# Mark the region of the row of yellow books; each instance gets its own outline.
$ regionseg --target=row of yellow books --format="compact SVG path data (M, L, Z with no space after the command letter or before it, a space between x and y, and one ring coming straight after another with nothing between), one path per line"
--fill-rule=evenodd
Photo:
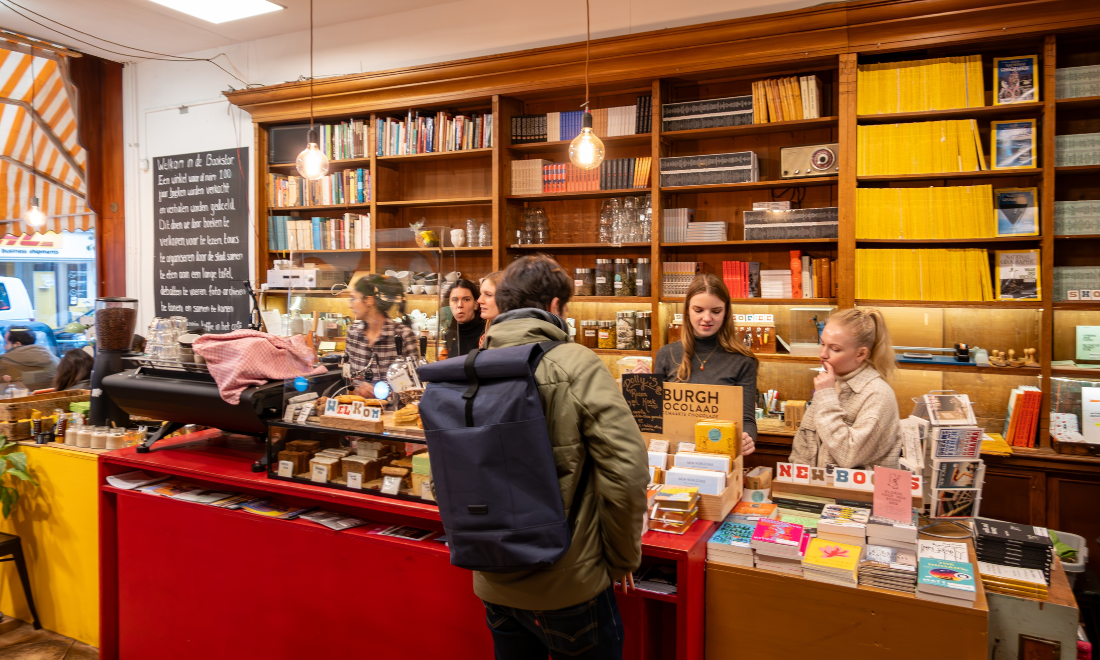
M959 108L980 107L985 105L982 60L979 55L860 65L857 74L858 97L857 112L862 115L929 111Z
M988 301L995 300L992 286L988 251L982 249L856 249L856 297L864 299L940 301Z
M992 185L973 186L910 188L857 188L856 239L940 239L989 238L998 236Z
M987 169L976 120L971 119L858 126L858 155L857 172L858 176L968 172Z
M820 118L822 110L822 85L816 75L763 80L752 83L753 115L753 124L765 123Z

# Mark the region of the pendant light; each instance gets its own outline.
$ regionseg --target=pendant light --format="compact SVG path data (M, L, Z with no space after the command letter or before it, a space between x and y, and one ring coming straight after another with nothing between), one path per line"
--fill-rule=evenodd
M31 205L22 219L32 228L36 230L42 227L46 221L46 217L39 205L39 200L36 194L37 175L36 170L36 155L34 139L35 135L34 104L36 96L36 82L34 64L34 48L32 45L30 67L32 78L32 96L30 105L31 123L30 139L32 167L31 194Z
M604 144L596 135L592 129L593 122L589 107L589 71L590 49L590 10L589 1L586 0L586 50L585 73L585 92L584 113L582 117L582 130L571 142L569 148L569 158L574 165L584 170L590 170L599 167L604 159Z
M296 160L296 169L302 177L308 180L318 180L327 174L329 167L329 160L323 151L319 150L317 130L314 125L313 106L313 0L310 0L310 129L308 133L307 146L298 156Z

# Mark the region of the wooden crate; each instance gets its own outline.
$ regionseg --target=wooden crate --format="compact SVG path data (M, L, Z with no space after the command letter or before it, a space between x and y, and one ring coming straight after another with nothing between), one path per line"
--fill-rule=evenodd
M726 479L727 486L721 495L699 494L698 519L722 522L740 499L743 491L743 478L744 472L743 467L744 457L739 455L734 462L731 470Z
M30 421L23 421L21 422L0 422L0 435L5 436L8 442L28 440L32 439Z
M33 410L37 410L45 416L51 414L55 408L61 408L64 412L69 412L69 403L90 400L90 390L68 390L60 392L54 392L0 401L0 422L16 422L20 420L30 419Z
M1093 456L1100 456L1100 444L1096 444L1076 442L1064 442L1052 437L1051 440L1053 449L1058 453L1070 455Z

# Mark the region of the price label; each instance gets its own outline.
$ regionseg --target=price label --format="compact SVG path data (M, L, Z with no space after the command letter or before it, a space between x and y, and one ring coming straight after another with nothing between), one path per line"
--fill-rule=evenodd
M605 284L607 281L606 277L596 277L596 283L599 284Z
M623 288L623 282L619 281L617 281L613 284L615 289L619 289Z
M583 286L583 280L574 280L574 284L576 287L580 287Z
M686 451L691 452L695 452L695 444L687 442L679 442L678 445L677 451L680 452Z
M346 477L346 482L348 487L354 489L362 489L362 474L354 472L349 472Z
M636 279L636 287L637 287L641 288L643 285L643 281L641 278L637 278L639 279Z
M278 464L278 469L277 474L281 477L294 477L293 467L294 469L294 462L287 460L280 460Z
M643 329L636 329L635 333L637 337L638 336L642 336L645 334L644 333Z
M313 465L311 473L311 481L322 483L327 483L329 474L327 466L316 464L318 465Z
M667 453L669 448L669 441L656 439L651 439L649 446L649 451L658 452L662 452Z
M385 476L383 479L383 483L380 492L394 495L399 494L402 480L402 477L392 476Z
M314 408L314 403L307 403L302 406L297 418L297 423L302 424L306 423L310 415Z

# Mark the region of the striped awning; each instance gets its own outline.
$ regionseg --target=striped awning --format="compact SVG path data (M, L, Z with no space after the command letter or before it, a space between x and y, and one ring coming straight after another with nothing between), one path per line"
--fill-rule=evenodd
M94 215L86 204L85 150L78 144L75 105L75 90L69 80L65 57L37 48L33 57L28 53L6 48L0 43L0 197L0 234L18 235L36 232L21 220L29 207L31 198L37 196L48 221L38 231L88 230L94 226Z

